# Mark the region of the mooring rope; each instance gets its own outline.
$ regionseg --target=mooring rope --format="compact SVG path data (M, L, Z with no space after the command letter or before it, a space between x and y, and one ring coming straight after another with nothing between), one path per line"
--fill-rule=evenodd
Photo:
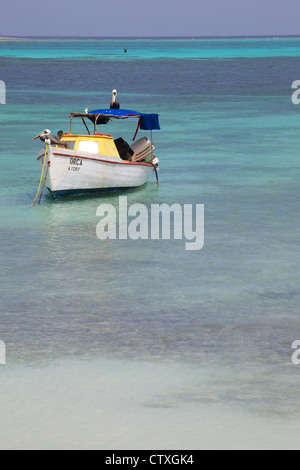
M32 205L34 205L38 197L41 186L42 181L44 173L46 159L47 157L48 143L46 143L44 158L42 169L41 176L37 193L35 198L33 202L32 201Z
M40 204L42 197L46 182L49 169L50 163L50 161L48 161L47 169L46 172L43 185L40 195L40 197L38 203L39 204Z
M159 182L157 169L155 165L151 162L152 165L154 169L156 177L157 185L159 188Z

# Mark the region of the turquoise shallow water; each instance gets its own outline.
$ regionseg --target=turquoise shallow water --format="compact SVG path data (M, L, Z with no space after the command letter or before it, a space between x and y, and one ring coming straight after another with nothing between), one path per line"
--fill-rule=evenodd
M188 425L176 414L187 404L195 420L187 432L194 436L201 416L215 420L224 415L223 432L231 419L240 423L249 417L253 439L256 429L262 429L261 445L280 445L279 427L283 428L282 446L292 445L288 428L297 436L300 411L297 398L299 369L291 363L292 342L299 338L299 123L299 108L291 103L291 83L298 78L299 38L239 39L115 40L32 40L4 41L0 43L0 77L7 85L7 105L0 105L1 291L0 338L7 344L7 366L1 368L0 380L7 395L17 385L20 372L42 368L52 374L52 363L68 370L68 360L75 361L74 383L63 384L65 396L79 386L79 400L83 399L85 387L93 388L93 380L75 381L75 375L87 365L98 374L100 368L109 378L110 361L120 361L120 376L114 399L128 392L128 378L140 375L143 363L157 368L155 374L147 376L152 386L152 398L143 399L143 388L132 399L131 415L133 419L149 408L171 407L165 419L172 427L177 418L183 428ZM39 182L40 170L35 159L41 144L30 140L44 128L68 130L68 112L109 106L111 91L116 86L121 107L160 113L161 132L154 132L154 141L160 162L160 187L156 188L154 176L142 189L127 192L128 203L205 204L205 244L203 250L191 252L184 250L184 240L99 240L96 235L96 210L100 203L118 204L118 194L56 202L46 193L40 206L31 206ZM4 447L46 445L47 435L21 441L7 418L8 438ZM95 447L122 443L133 448L137 430L124 442L111 426L109 440L89 441ZM199 429L198 447L222 447L221 434L206 442L203 429ZM130 141L136 128L127 122L114 124L111 133L123 132ZM161 391L152 377L157 373L157 378L171 384L176 374L177 381L174 389ZM25 391L18 396L20 407L28 406L39 413ZM6 400L0 415L4 419L15 398ZM170 447L180 445L180 435L166 441ZM146 437L138 442L141 448L154 441ZM237 437L233 432L231 441L225 447L234 447ZM39 393L49 385L44 375ZM184 372L186 366L191 367L188 381ZM59 387L61 374L54 374ZM62 410L56 409L58 423ZM68 434L68 447L72 442L72 435ZM247 433L241 447L247 446ZM40 429L39 420L32 425Z
M28 38L9 40L3 41L3 47L1 47L1 56L4 57L53 59L62 58L66 60L74 58L79 59L89 59L96 60L100 57L106 60L127 60L129 55L130 60L157 59L183 59L236 58L249 57L253 58L262 57L298 57L300 50L300 37L269 37L263 38L175 38L171 40L166 38L118 38L104 38L100 39L94 38L84 39L84 48L82 39L70 39L40 38L39 40ZM128 51L124 56L124 49Z

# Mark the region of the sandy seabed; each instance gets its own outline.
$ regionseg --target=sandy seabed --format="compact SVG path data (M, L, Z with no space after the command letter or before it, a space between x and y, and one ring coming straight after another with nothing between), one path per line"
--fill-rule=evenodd
M212 398L205 403L191 402L183 398L201 387L203 371L195 366L188 367L178 363L124 362L115 359L111 360L98 359L90 361L67 362L47 367L14 367L2 366L0 372L1 395L0 414L1 427L0 434L0 449L101 449L105 450L174 449L297 449L299 445L299 426L297 422L273 420L220 404Z

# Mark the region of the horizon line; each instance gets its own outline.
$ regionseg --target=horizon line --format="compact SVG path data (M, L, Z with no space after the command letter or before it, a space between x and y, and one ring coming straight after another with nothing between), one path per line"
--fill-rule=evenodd
M201 36L195 35L169 35L143 36L139 35L135 36L95 36L83 35L79 36L67 35L13 35L0 35L0 38L7 39L45 38L70 39L163 39L161 38L170 39L209 39L220 38L224 39L245 38L293 38L300 37L300 34L277 34L273 34L259 35L260 34L250 35L205 35Z

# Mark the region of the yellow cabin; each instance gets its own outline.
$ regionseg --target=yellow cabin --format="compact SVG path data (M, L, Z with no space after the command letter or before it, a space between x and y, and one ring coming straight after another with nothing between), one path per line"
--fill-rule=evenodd
M89 135L73 134L65 134L61 139L62 144L65 143L68 145L71 150L91 153L110 156L120 157L119 153L113 138L108 134ZM59 144L55 147L61 147Z

